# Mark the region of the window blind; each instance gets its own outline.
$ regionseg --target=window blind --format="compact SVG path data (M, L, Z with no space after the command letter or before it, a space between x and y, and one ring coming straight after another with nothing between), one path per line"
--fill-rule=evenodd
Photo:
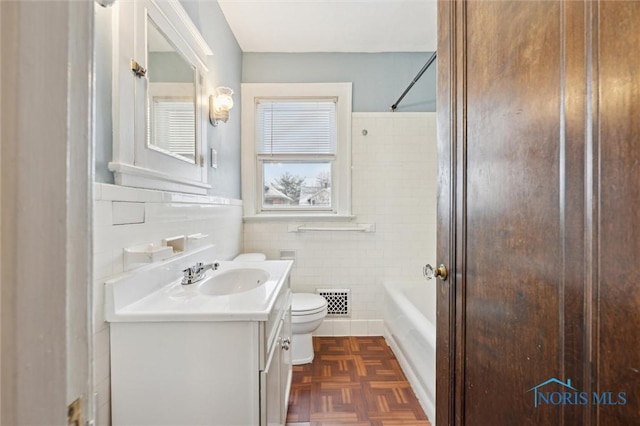
M257 104L256 119L257 133L257 153L265 154L335 154L337 133L336 124L336 102L332 100L298 100L294 101L288 100L271 101L267 100L260 100Z
M176 154L195 156L195 124L194 105L193 100L184 101L166 100L154 98L154 144Z

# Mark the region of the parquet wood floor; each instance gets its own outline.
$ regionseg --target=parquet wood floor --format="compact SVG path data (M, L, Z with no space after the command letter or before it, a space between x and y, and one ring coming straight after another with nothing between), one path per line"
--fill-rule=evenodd
M431 426L391 350L387 345L383 337L365 337L314 337L315 357L313 363L293 367L293 375L286 426Z

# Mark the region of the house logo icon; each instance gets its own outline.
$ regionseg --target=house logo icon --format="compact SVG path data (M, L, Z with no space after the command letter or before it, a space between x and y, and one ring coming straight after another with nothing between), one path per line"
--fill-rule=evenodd
M542 405L552 406L567 405L577 405L581 406L590 405L613 406L626 404L629 396L626 391L618 392L609 391L599 392L588 392L580 391L573 386L569 378L565 382L553 377L529 389L525 392L534 392L534 409ZM548 385L554 385L551 389L541 390Z
M555 383L560 385L571 390L576 391L578 390L571 385L571 380L567 379L566 383L561 381L557 378L553 377L533 387L526 392L534 391L534 407L537 408L539 403L539 389L549 384Z

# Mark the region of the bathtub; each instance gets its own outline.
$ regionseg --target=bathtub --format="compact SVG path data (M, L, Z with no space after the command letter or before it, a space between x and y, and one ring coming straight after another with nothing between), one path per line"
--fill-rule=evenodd
M435 287L426 283L416 284L385 284L384 323L384 336L397 358L402 369L405 374L431 423L435 425L435 350L436 340L435 317L436 310L435 301L436 296Z

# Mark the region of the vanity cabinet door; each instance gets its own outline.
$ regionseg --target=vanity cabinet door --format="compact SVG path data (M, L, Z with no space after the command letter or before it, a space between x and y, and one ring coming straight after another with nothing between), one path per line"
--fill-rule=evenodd
M283 318L282 333L283 341L281 355L281 376L280 391L282 400L281 403L281 411L282 425L286 422L292 376L292 355L290 347L292 337L291 332L291 310L290 304Z
M284 424L284 419L282 416L282 407L283 403L282 399L281 384L282 355L283 349L282 343L283 339L282 333L283 329L283 321L280 320L278 335L273 345L268 354L267 362L264 370L260 372L260 417L262 426L279 426Z

